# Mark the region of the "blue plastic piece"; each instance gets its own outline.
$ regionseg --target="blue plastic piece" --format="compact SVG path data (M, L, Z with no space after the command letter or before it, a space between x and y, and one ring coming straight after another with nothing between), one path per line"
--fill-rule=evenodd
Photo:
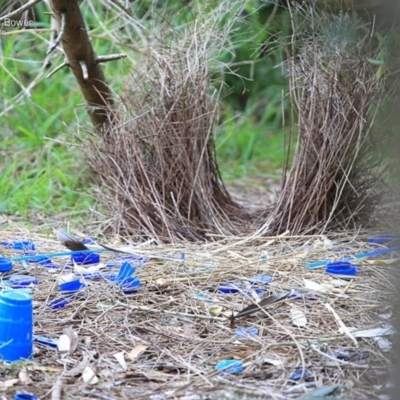
M118 272L116 277L115 282L119 284L123 283L126 279L132 277L136 270L130 263L126 262L124 262L121 266Z
M259 330L257 328L253 327L237 327L235 331L237 337L242 338L246 338L257 337L258 335Z
M0 272L7 272L11 270L12 270L13 264L11 260L7 258L1 257L0 258Z
M74 272L76 273L74 275L79 278L83 278L87 280L92 280L96 281L104 279L104 274L101 274L103 273L97 271L95 272L89 272L82 271L78 272Z
M33 348L33 313L32 296L25 291L21 290L5 289L0 292L0 358L8 362L12 362L22 359L27 359L31 357Z
M385 235L380 235L373 237L369 238L368 241L369 244L373 244L384 245L393 241L399 239L399 237L395 235L387 234L383 234Z
M43 345L48 346L53 348L57 348L58 346L58 340L44 337L43 336L35 335L34 337L34 341Z
M357 266L356 266L351 263L347 261L340 261L336 262L332 262L327 264L325 272L331 274L354 276L357 274L358 270Z
M82 289L86 288L86 285L83 283L78 279L76 280L74 280L63 283L59 285L59 288L61 292L68 293L73 293L77 292Z
M255 294L259 296L263 296L266 291L264 289L260 288L253 287L251 291L245 291L245 295L252 298L256 297Z
M219 292L226 294L231 294L238 293L241 288L241 285L226 284L219 287Z
M92 253L88 254L84 253L78 253L71 256L71 262L73 262L79 265L84 265L95 264L100 262L100 255L96 253Z
M273 279L271 276L267 275L255 275L249 279L250 283L253 285L267 284L270 283Z
M186 256L185 257L185 253L181 252L180 254L180 258L181 260L185 260Z
M310 376L311 376L311 372L308 370L303 370L303 368L299 367L297 369L296 367L289 379L292 380L296 381L301 379L302 378L304 379Z
M42 255L35 255L35 256L26 260L29 263L33 263L38 264L44 267L49 268L59 268L55 265L54 265L49 257Z
M234 359L226 359L228 360L223 360L217 363L215 367L216 370L222 371L224 375L227 374L231 374L238 373L242 372L243 368L243 361Z
M120 285L124 294L131 294L137 292L141 285L139 278L135 277L128 277L130 278L126 278L123 282L119 283L119 287Z
M83 239L82 244L87 245L96 245L96 243L95 239L91 238L88 238L84 240Z
M393 252L400 251L400 246L399 246L388 248L376 250L364 253L360 253L355 255L346 257L338 261L350 261L356 259L361 259L376 256ZM313 269L325 267L328 263L332 262L332 260L323 260L321 261L313 262L305 265L307 266L304 266L308 269Z
M48 307L54 310L65 308L70 302L70 300L64 298L60 298L52 301L48 304Z
M290 298L295 300L300 299L315 300L315 297L313 293L303 293L297 290L292 290L289 295L289 299Z
M39 400L39 398L33 394L24 392L17 392L14 397L14 400Z
M11 242L6 242L9 244L5 246L14 250L23 251L34 251L35 249L35 244L31 241L15 241Z
M9 277L10 278L6 281L7 285L8 285L15 289L27 287L35 285L39 282L37 280L35 277L27 275L13 275Z

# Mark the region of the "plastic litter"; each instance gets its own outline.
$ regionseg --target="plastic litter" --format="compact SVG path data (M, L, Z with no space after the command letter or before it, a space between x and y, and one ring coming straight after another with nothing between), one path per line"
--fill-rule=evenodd
M84 265L95 264L100 262L100 255L96 253L92 253L88 254L81 252L76 254L71 255L71 262L73 262L79 265Z
M379 235L368 239L368 243L371 244L384 245L393 241L399 239L399 237L395 235L387 234L383 234L385 235Z
M358 273L358 269L357 266L347 261L340 261L336 262L331 262L327 264L325 272L331 274L337 274L341 275L354 276Z
M37 279L33 276L25 275L13 275L9 277L9 278L5 283L15 289L21 288L30 287L37 284L38 283Z
M240 338L246 338L257 337L259 332L259 331L257 328L253 327L237 327L235 331L236 336Z
M70 300L64 298L60 298L52 301L48 304L48 307L54 310L65 308L70 302Z
M8 248L19 251L34 251L35 249L35 244L31 241L4 241L3 240L2 245Z
M7 272L11 270L12 270L13 264L11 260L7 258L0 257L0 272Z
M0 355L1 359L10 362L16 361L22 359L27 359L31 357L33 348L33 311L32 296L25 291L21 290L5 289L0 292Z
M242 288L241 285L226 284L219 287L219 292L226 294L231 294L238 293L240 288Z
M400 251L400 245L395 247L388 248L376 250L364 253L360 253L355 255L346 257L338 261L351 261L355 259L361 259L376 256L393 252ZM321 260L323 261L319 261L306 264L306 269L313 269L325 267L328 263L332 262L332 260Z
M243 361L234 359L226 359L228 360L223 360L217 363L215 367L216 370L222 371L224 375L238 373L242 372L243 368Z
M267 284L270 283L273 279L271 276L267 275L255 275L249 279L250 283L253 285Z
M43 345L54 348L57 348L58 344L58 340L45 337L37 335L34 336L34 341Z
M73 293L78 292L78 291L87 287L87 285L83 283L78 279L76 280L74 280L62 283L59 286L60 291L64 293Z
M306 369L304 370L300 367L297 368L296 367L289 379L292 380L296 381L302 379L302 378L304 379L311 376L312 375L310 371Z
M24 392L17 392L14 397L14 400L39 400L39 398L33 394Z

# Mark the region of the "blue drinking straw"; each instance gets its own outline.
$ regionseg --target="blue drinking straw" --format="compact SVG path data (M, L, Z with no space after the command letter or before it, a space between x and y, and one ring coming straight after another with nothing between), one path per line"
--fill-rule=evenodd
M389 248L376 250L364 253L355 254L355 255L342 258L340 261L350 261L354 259L361 259L389 253L397 251L400 251L400 246L396 246L398 247L393 247ZM308 269L313 269L325 267L332 260L321 260L323 261L319 261L306 264L305 268Z

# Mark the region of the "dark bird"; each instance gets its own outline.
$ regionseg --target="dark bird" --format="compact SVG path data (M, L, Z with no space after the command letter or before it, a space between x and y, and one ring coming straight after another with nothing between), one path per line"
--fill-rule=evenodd
M65 247L72 251L89 250L89 248L83 244L83 243L73 236L61 230L57 230L57 237Z

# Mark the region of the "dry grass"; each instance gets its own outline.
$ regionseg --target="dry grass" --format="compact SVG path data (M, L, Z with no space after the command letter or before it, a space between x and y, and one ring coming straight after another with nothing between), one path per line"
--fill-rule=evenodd
M287 64L289 69L291 102L295 111L292 115L290 143L297 142L292 164L286 165L282 189L273 210L263 215L267 220L263 231L278 233L289 230L292 234L340 229L349 229L368 223L383 192L382 166L383 156L376 143L384 143L383 132L373 125L383 97L384 84L383 79L377 79L376 67L366 60L376 58L377 50L371 35L372 26L346 14L332 16L317 12L312 8L292 10L294 37L293 47L289 49Z
M160 242L173 242L177 240L204 240L214 234L224 235L279 234L288 230L293 234L322 232L333 229L349 229L367 222L377 204L376 196L382 182L379 166L382 161L374 145L381 138L381 132L371 131L382 96L383 78L377 79L375 66L366 60L376 56L377 49L371 38L371 27L346 14L331 16L316 12L314 7L291 9L294 35L287 46L290 95L293 110L289 143L297 143L291 165L286 165L282 187L273 206L265 205L264 210L254 212L233 199L221 179L216 161L213 134L218 108L219 93L211 78L217 69L216 57L225 44L231 26L221 33L216 27L225 16L223 3L221 9L211 18L184 26L179 32L171 31L167 25L158 28L149 41L151 45L142 55L127 82L127 86L116 112L119 123L103 137L91 136L88 145L89 162L99 178L101 186L97 196L100 203L107 208L108 228L114 233L153 238ZM160 41L160 32L165 34Z
M391 267L378 261L372 265L366 261L358 262L361 270L357 277L346 280L327 275L323 270L308 270L303 267L310 261L335 258L367 250L366 236L360 235L332 235L333 248L325 249L317 245L319 237L311 236L254 238L251 244L244 238L218 239L212 243L160 246L147 244L138 246L135 253L150 258L146 264L136 268L143 287L135 294L127 296L106 280L86 281L88 287L64 309L54 311L47 306L49 302L61 296L57 283L60 277L73 271L66 258L54 259L59 269L49 270L38 265L14 263L13 273L33 274L40 282L33 289L35 334L57 340L66 328L75 331L79 340L76 351L63 353L39 344L35 345L35 359L16 366L1 365L2 380L16 378L20 380L3 393L10 395L17 390L33 392L41 398L53 391L51 399L57 399L62 388L65 398L154 399L293 399L315 388L330 385L342 385L346 398L377 399L384 389L389 362L374 338L357 338L355 334L339 332L340 325L360 330L379 327L388 323L388 295L392 294ZM229 316L263 297L292 290L297 290L298 298L289 298L271 305L251 316L236 320L233 327ZM40 254L62 250L53 237L32 234L15 228L0 233L0 240L29 239L34 241ZM218 361L232 358L243 361L243 373L222 375L214 369ZM258 295L249 285L249 278L257 274L271 275L273 279ZM258 328L258 335L245 339L236 337L235 328L247 326ZM227 283L243 285L243 289L237 294L221 294L218 287ZM82 373L86 366L92 368L99 380L96 384L83 383ZM292 316L293 310L300 310L307 318L306 326L296 326ZM293 382L290 377L297 368L304 368L310 374ZM312 290L306 286L307 279L320 284L325 291ZM122 366L114 356L122 351L127 367ZM128 353L138 351L141 345L144 351L130 359ZM4 256L13 256L9 250L2 250ZM102 254L102 262L113 256ZM100 271L107 272L111 269L103 266ZM211 316L210 311L214 309L218 316Z

